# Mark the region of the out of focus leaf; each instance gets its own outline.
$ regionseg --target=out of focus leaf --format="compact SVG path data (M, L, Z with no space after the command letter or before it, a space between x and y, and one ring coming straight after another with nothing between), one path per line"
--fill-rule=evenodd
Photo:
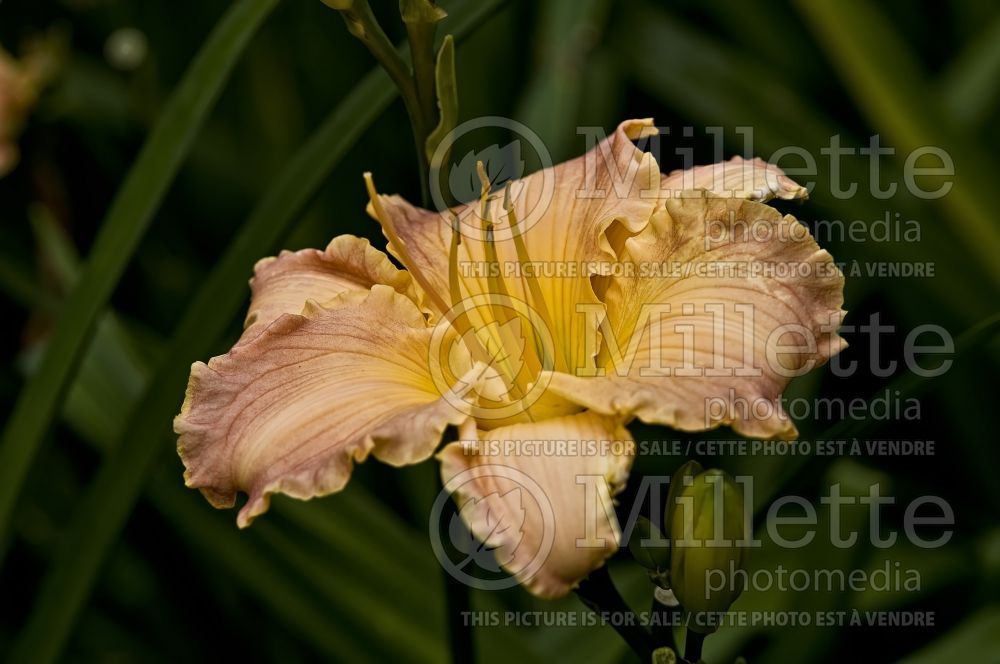
M0 258L0 287L5 295L23 306L31 308L36 307L43 310L54 311L57 305L56 299L40 288L36 281L31 278L6 258Z
M943 662L982 662L991 661L996 653L1000 652L1000 607L991 606L968 618L950 632L916 654L901 660L900 664L939 664Z
M857 499L868 495L869 487L879 485L882 495L891 495L890 479L851 459L839 459L830 465L822 483L823 487L839 486L843 496L854 498L855 502L845 506L822 505L816 532L829 532L833 519L842 533L867 533L871 510ZM792 660L817 661L829 650L839 633L835 630L814 624L779 634L781 638L773 638L769 647L761 657L761 661L779 662ZM786 552L795 558L789 565L789 569L810 571L838 570L848 575L862 563L868 548L860 542L853 546L834 548L820 538L800 550ZM851 591L841 592L839 588L822 588L817 585L805 593L787 593L787 610L794 612L811 612L842 611L851 607L852 595Z
M371 659L377 653L426 661L439 657L434 640L426 638L431 625L418 632L412 631L427 622L429 603L416 585L434 571L432 560L426 560L423 573L415 576L421 557L396 520L383 512L375 515L373 506L360 508L366 497L355 488L338 500L336 513L320 509L319 505L276 501L275 511L283 513L303 527L303 536L325 542L325 553L317 561L305 546L294 547L274 530L256 534L257 539L264 538L287 569L308 577L302 583L324 590L323 594L346 616L371 615L345 635L368 631L376 645L366 652ZM148 384L149 371L140 359L129 353L134 340L114 312L108 312L99 323L93 340L64 407L64 417L78 433L107 452L118 437L123 423L117 414L134 404ZM58 289L69 290L78 276L79 259L66 236L43 215L35 223L43 255L58 254L61 266L56 275ZM297 591L287 587L262 591L262 595L276 594L295 604L312 602L307 598L293 599ZM201 546L224 561L227 557L226 546L208 537ZM187 503L178 482L172 504L157 505L170 516L177 508L176 502ZM385 580L383 592L394 599L391 609L380 603L377 587ZM161 469L161 486L177 478L166 466ZM405 651L393 654L391 646L402 639ZM375 580L362 589L356 579ZM316 644L321 650L327 648L328 636ZM254 538L243 546L257 546ZM161 345L148 340L145 347ZM270 584L287 584L272 578ZM354 529L345 528L344 523L353 523ZM344 569L351 569L351 575L341 574ZM363 610L366 602L377 604Z
M327 119L275 179L233 243L227 249L181 319L148 388L129 418L120 441L115 445L86 494L57 557L42 586L36 608L15 647L15 654L29 661L49 661L57 656L90 589L107 551L124 524L140 492L149 469L164 450L159 445L164 430L178 407L191 361L209 355L244 301L244 277L257 259L271 251L311 199L339 159L390 101L394 92L381 70L368 75ZM485 19L490 3L478 3L464 13ZM458 39L476 25L467 18L464 22L457 21L453 31ZM391 645L406 649L405 639L399 638Z
M940 81L943 105L948 117L968 133L975 133L976 129L988 116L1000 97L1000 13L992 22L981 30L947 68Z
M580 116L580 106L587 80L588 60L595 43L603 30L611 3L606 0L547 0L538 4L539 18L535 28L534 53L535 66L516 114L518 119L535 132L546 146L554 162L559 162L571 156L573 141L579 139L575 132ZM531 163L529 171L548 164Z
M755 477L759 487L755 497L754 509L756 513L771 502L779 492L794 478L802 479L804 466L819 458L805 455L795 455L783 458L782 463L773 465L771 469L773 475L765 478ZM1000 313L996 313L964 331L955 341L955 352L952 359L957 362L969 351L994 340L1000 331ZM843 419L831 427L815 436L815 440L844 440L856 437L861 438L878 423L870 418ZM922 377L908 371L893 380L885 388L903 398L918 397L933 389L936 384L933 378Z
M914 57L889 21L882 16L876 6L857 0L796 0L795 5L810 25L860 107L866 112L873 124L895 140L901 149L909 152L924 146L948 147L957 177L952 178L952 189L938 201L947 214L941 217L965 243L965 248L992 277L991 292L995 296L1000 285L1000 234L995 219L995 203L992 198L992 178L997 169L995 161L956 133L947 131L948 125L931 86L927 85Z
M417 627L424 620L411 617L420 609L418 605L410 604L409 611L404 611L395 601L394 593L379 594L352 568L348 568L339 561L310 555L300 542L284 536L268 523L258 524L258 536L279 555L283 562L332 605L341 608L340 623L351 625L352 631L365 636L354 641L369 643L369 655L374 656L376 652L381 653L376 659L383 661L387 658L409 661L428 662L441 661L445 656L444 640L429 630L422 630Z
M160 446L164 430L178 407L191 360L208 355L244 301L245 277L256 259L270 252L312 196L336 161L392 98L392 89L382 74L372 74L343 102L278 176L238 236L220 260L183 317L149 388L129 419L119 443L115 445L83 501L62 549L47 577L27 628L22 633L15 653L41 661L55 659L89 590L106 552L128 516L150 466L165 450Z
M0 538L7 537L9 520L29 468L80 358L93 326L108 300L182 162L208 112L249 40L277 4L279 0L242 0L231 7L208 38L173 95L116 198L102 227L79 283L62 314L38 370L29 379L0 438ZM46 644L55 644L57 639L46 639Z
M59 226L47 208L39 204L34 204L28 213L37 245L46 268L54 272L54 278L69 289L76 283L79 271L77 258L71 240L65 230Z
M244 588L273 610L273 615L312 643L328 658L367 662L375 661L369 648L362 645L349 630L326 617L324 604L313 601L308 594L299 589L280 565L276 566L271 558L232 529L225 528L200 502L199 497L176 485L170 475L155 477L150 488L153 502L194 550L203 552L210 565L240 580Z
M753 147L765 156L789 145L802 147L815 156L828 146L832 136L839 135L845 145L858 143L820 107L815 107L771 71L748 59L725 43L647 3L641 3L633 11L623 14L616 40L637 83L669 105L709 124L715 123L731 131L739 127L752 131ZM854 246L854 252L875 251L880 260L934 263L946 277L924 280L921 285L940 307L958 312L974 321L994 310L978 293L987 275L969 264L966 253L953 241L952 234L936 223L924 223L921 243L879 243L875 247ZM832 195L821 178L810 197L845 224L857 219L873 220L885 216L886 206L870 197L859 195L846 199ZM916 207L914 201L899 195L891 207L905 217L919 219L926 218L926 207ZM677 139L663 136L660 167L669 170L673 153L667 150ZM900 182L902 171L888 162L882 164L885 178ZM844 174L868 178L866 169ZM845 171L854 164L846 160ZM719 160L731 156L720 153Z

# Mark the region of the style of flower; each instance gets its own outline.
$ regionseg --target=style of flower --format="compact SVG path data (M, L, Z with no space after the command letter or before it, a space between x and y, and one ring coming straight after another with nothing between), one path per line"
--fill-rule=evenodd
M626 425L634 418L691 432L727 425L745 436L791 438L797 434L778 399L792 377L821 364L845 346L837 331L843 315L843 277L803 225L763 202L804 197L806 191L773 166L744 158L662 175L655 159L632 142L656 133L651 120L631 120L579 158L536 172L472 203L439 213L417 208L398 196L379 195L367 174L371 214L381 225L401 269L364 239L340 235L324 250L286 252L256 264L245 331L229 353L193 366L184 404L174 423L188 486L199 488L215 507L233 507L238 491L249 494L236 519L242 528L265 511L274 492L307 499L340 491L356 464L370 455L396 467L438 457L445 486L454 492L468 526L527 589L542 598L564 595L616 550L621 537L612 502L627 480L636 450ZM447 428L456 427L459 440L439 447ZM567 444L526 448L530 441L560 441Z

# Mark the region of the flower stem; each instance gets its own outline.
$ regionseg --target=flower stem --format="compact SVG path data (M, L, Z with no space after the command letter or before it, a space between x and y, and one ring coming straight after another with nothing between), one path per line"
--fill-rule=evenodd
M469 615L471 608L468 587L445 571L444 577L446 596L446 607L449 639L452 662L457 664L475 661L472 627L466 625L465 616Z
M680 605L668 606L663 603L654 595L651 605L650 615L652 639L655 649L664 646L676 649L674 642L673 627L676 617L680 612Z
M695 631L689 628L686 634L685 650L684 659L691 663L694 664L701 661L703 644L707 634Z
M446 569L442 568L442 576L445 586L445 606L451 661L458 664L475 661L475 651L473 639L473 628L464 618L470 614L471 604L468 586L454 576ZM449 524L457 515L457 507L452 499L446 501L440 517L439 524ZM452 442L457 438L454 429L449 429L442 441L446 444ZM446 490L440 473L435 473L438 492Z
M350 33L359 39L385 70L398 88L409 118L414 137L423 204L426 208L429 201L428 165L425 150L427 136L433 127L433 121L426 120L415 80L409 65L400 54L381 28L369 5L368 0L355 0L348 8L340 10ZM431 32L429 48L433 48L433 32ZM431 69L433 78L433 63Z
M429 22L411 22L406 25L413 65L415 87L423 123L428 132L437 124L438 114L435 69L435 51L434 46L437 23Z
M650 661L654 647L651 635L639 622L638 617L626 603L615 586L605 565L593 572L579 584L576 592L585 605L599 615L604 616L609 614L610 624L643 662Z

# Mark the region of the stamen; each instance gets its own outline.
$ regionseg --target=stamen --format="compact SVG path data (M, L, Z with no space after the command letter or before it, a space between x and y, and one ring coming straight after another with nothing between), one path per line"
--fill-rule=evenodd
M507 213L508 221L518 260L524 268L532 264L522 235L519 230L517 216L510 196L511 184L508 180L505 188L503 206ZM527 286L532 308L547 322L552 320L550 315L538 280L532 269L521 269L521 277ZM551 349L547 349L536 334L536 351L541 360L543 367L552 367L553 359L550 354ZM569 364L563 352L560 358L564 366L556 368L567 372Z
M458 253L461 242L460 221L456 214L452 211L452 235L449 256L449 288L452 305L454 308L462 300L461 284L458 272Z
M386 213L376 189L370 172L365 172L364 177L371 204L377 217L390 241L410 274L445 317L448 323L461 338L469 341L468 348L474 360L490 365L489 355L475 334L467 334L472 328L467 314L456 315L453 307L444 302L436 290L417 268L417 263L411 258L406 245L402 240L392 222L391 216ZM457 267L460 234L457 226L458 220L455 216L453 228L452 248L449 259L449 285L454 306L462 300Z
M474 329L469 318L468 312L459 306L463 299L461 281L458 268L458 253L461 242L460 220L456 214L452 211L452 236L449 254L449 272L448 276L450 296L452 301L452 307L447 310L446 318L460 338L468 342L467 347L474 359L487 365L492 364L489 355L476 335L469 332Z
M500 265L496 249L493 224L491 218L489 196L491 185L483 164L480 160L477 164L477 169L481 182L480 216L483 221L485 256L487 264L487 278L488 294L500 296L503 302L494 302L491 297L489 307L493 321L497 323L496 334L491 334L500 356L503 367L509 378L509 385L512 395L517 399L523 398L526 393L527 383L526 373L535 374L534 369L529 362L528 372L514 370L508 350L518 348L517 339L513 338L510 322L516 318L516 314L511 312L507 304L517 302L510 295L501 276ZM529 356L522 354L522 359L529 360Z
M432 285L419 270L416 263L409 254L407 246L402 240L392 222L392 218L385 212L378 193L376 189L370 172L365 172L363 175L371 204L380 223L393 246L398 253L401 260L413 278L421 287L426 294L442 312L448 311L450 307L445 303Z

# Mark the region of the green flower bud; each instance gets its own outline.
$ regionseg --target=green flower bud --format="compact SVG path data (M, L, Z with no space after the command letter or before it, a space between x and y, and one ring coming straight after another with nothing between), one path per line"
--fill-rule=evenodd
M670 552L668 544L662 532L645 517L640 516L635 523L628 544L629 549L636 561L643 567L652 572L665 572L669 567Z
M663 532L669 536L671 532L673 516L677 506L676 499L684 489L691 485L695 477L703 472L703 467L697 461L689 460L680 466L675 472L670 481L663 517Z
M715 632L718 615L727 610L742 592L744 575L737 573L744 568L746 550L741 544L746 538L746 524L742 494L735 482L721 470L712 469L696 476L691 486L684 487L677 498L678 504L674 506L671 525L671 587L682 606L694 619L689 622L689 628L704 633Z
M441 20L447 16L447 12L438 6L431 0L400 0L400 11L402 18L405 23L435 23Z

